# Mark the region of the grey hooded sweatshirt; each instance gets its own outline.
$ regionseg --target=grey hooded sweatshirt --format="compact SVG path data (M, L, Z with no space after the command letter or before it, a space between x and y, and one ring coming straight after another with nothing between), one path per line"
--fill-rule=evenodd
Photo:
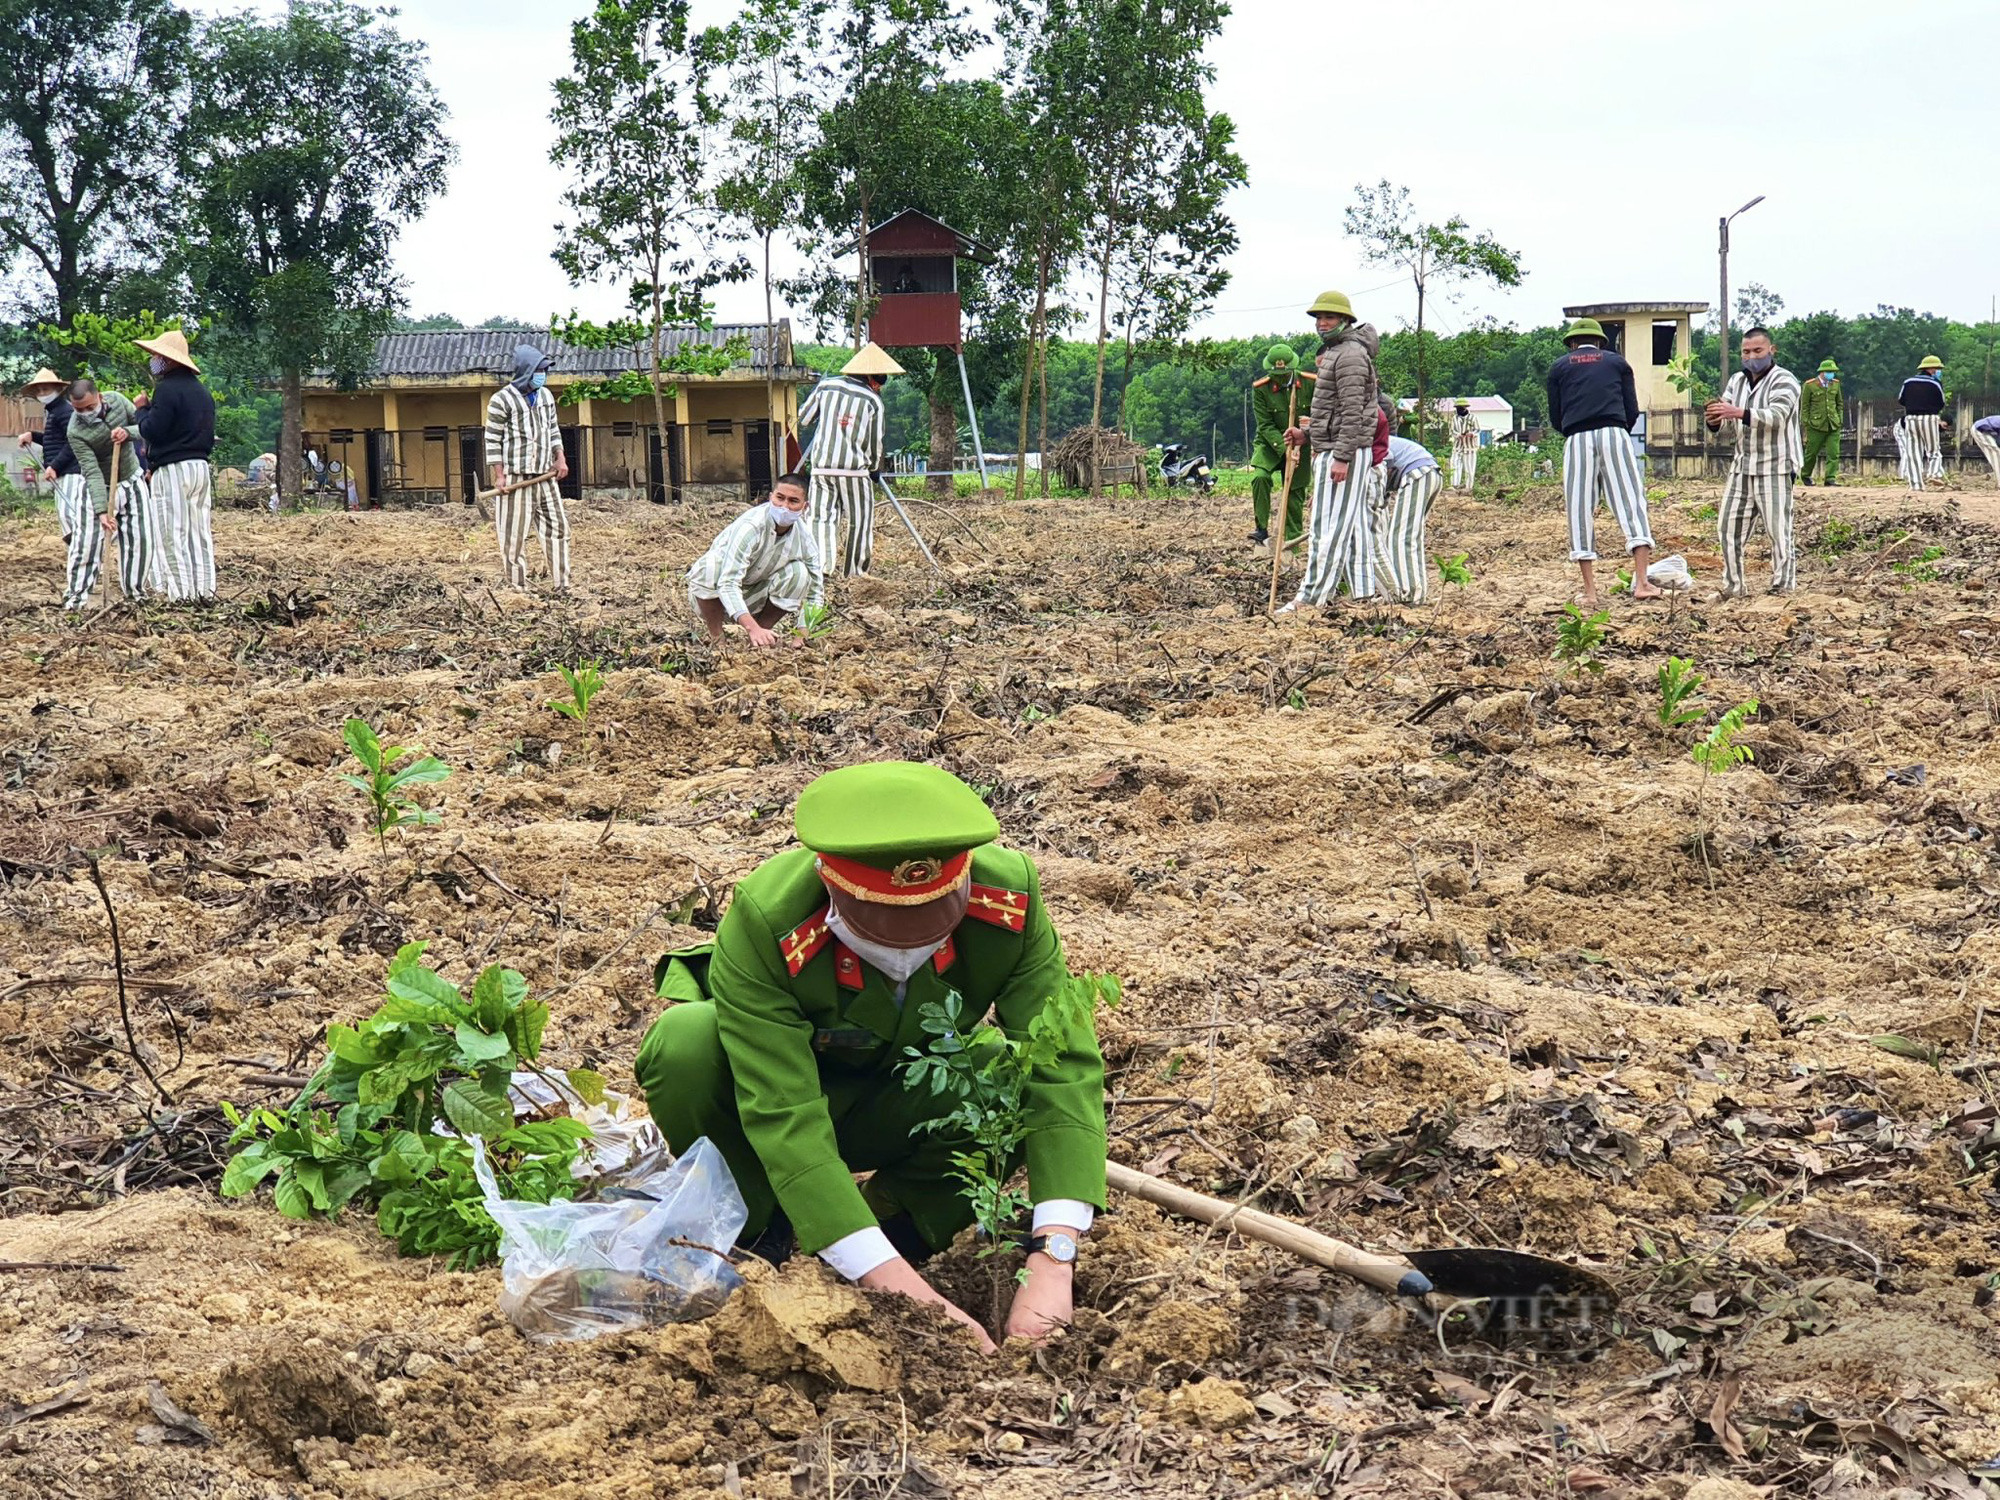
M514 373L511 383L525 395L529 392L531 377L535 372L551 362L550 357L531 344L516 344L514 352Z
M1351 459L1362 448L1372 448L1377 424L1377 384L1375 362L1380 337L1372 325L1356 322L1323 337L1317 361L1318 375L1308 426L1314 453L1332 453L1341 459Z

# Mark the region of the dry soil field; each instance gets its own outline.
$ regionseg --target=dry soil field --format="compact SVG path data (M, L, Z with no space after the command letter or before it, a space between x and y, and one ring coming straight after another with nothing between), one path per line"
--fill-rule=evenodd
M0 1495L113 1500L1085 1495L1817 1497L1999 1494L2000 1240L1999 1050L2000 607L1993 491L1803 490L1804 586L1789 600L1615 607L1602 672L1559 680L1550 655L1565 587L1558 498L1548 487L1439 504L1431 551L1469 551L1475 580L1430 609L1271 622L1242 502L965 504L991 555L941 535L942 587L885 518L878 566L824 642L777 654L691 643L679 575L730 507L588 509L576 516L577 600L505 595L466 512L218 518L225 601L207 612L63 622L52 522L0 524L0 1261L0 1449ZM1122 974L1128 1002L1103 1023L1119 1159L1385 1249L1509 1244L1599 1267L1623 1300L1589 1327L1482 1328L1474 1308L1439 1323L1265 1250L1118 1202L1086 1251L1075 1329L1050 1349L983 1359L910 1305L871 1304L806 1261L758 1277L713 1321L570 1346L527 1345L495 1311L497 1278L399 1258L365 1215L303 1226L216 1196L223 1101L286 1097L253 1077L310 1069L326 1025L372 1009L389 952L418 937L453 978L492 956L521 968L554 1008L547 1055L628 1081L657 953L701 936L734 880L788 842L791 797L822 768L884 756L931 758L987 790L1011 842L1036 854L1074 966ZM338 734L349 713L447 760L440 824L373 847ZM1670 652L1708 673L1710 712L1755 696L1754 764L1702 787L1686 731L1657 728L1654 674ZM1659 491L1655 527L1712 589L1711 484ZM119 1021L106 915L83 851L98 850L127 958L134 1032L172 1099L153 1098ZM610 678L586 732L549 711L556 665L594 657ZM961 1249L943 1274L977 1312L990 1306L991 1272ZM174 1442L148 1398L153 1386L213 1434Z

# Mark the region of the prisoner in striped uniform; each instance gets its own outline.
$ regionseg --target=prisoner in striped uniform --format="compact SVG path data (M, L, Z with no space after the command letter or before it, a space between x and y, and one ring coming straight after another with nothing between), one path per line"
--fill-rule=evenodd
M762 649L777 643L773 628L820 589L820 565L815 544L803 517L807 507L808 481L796 472L778 479L767 502L742 512L688 571L689 601L711 641L721 641L726 623L733 621L744 629L753 645Z
M1752 530L1761 523L1770 541L1773 591L1787 591L1796 584L1796 554L1793 536L1793 485L1803 463L1800 430L1801 386L1794 374L1775 363L1774 345L1766 329L1752 327L1744 333L1741 348L1742 369L1732 375L1721 398L1706 406L1706 423L1734 444L1734 458L1719 507L1718 532L1724 563L1724 599L1746 593L1744 555Z
M69 443L68 432L72 409L65 393L69 383L44 366L22 389L23 396L36 400L44 410L41 433L30 430L19 434L19 448L40 447L39 469L43 482L54 484L54 503L60 531L67 549L79 527L89 525L88 490Z
M1643 481L1630 434L1639 416L1634 377L1628 362L1609 347L1601 326L1591 318L1578 318L1563 335L1568 352L1552 364L1546 384L1550 424L1564 435L1563 474L1573 561L1579 564L1585 602L1594 609L1599 603L1595 579L1595 511L1600 498L1607 499L1632 557L1633 598L1660 598L1661 592L1649 579L1652 543Z
M101 392L89 378L82 378L71 387L72 416L68 436L86 487L86 516L71 537L65 609L82 609L97 585L106 536L116 538L119 551L120 593L130 602L142 597L156 572L149 506L149 485L143 475L135 434L135 407L119 392Z
M569 518L558 485L569 473L561 440L554 393L545 387L552 359L533 345L522 343L514 349L513 379L487 401L484 452L497 491L494 497L496 534L505 584L525 590L528 580L526 545L531 522L540 541L548 577L556 591L567 591L571 578Z
M173 603L212 601L217 585L212 532L212 475L209 461L215 442L215 403L200 379L183 332L173 328L154 340L135 341L149 356L155 389L136 400L138 430L144 443L147 476L146 515L154 553L148 572Z
M1474 487L1478 456L1480 431L1476 417L1471 414L1468 401L1459 398L1454 404L1454 413L1451 430L1451 488L1455 490L1470 490Z
M902 367L872 341L845 363L838 377L823 379L814 387L799 411L800 426L813 429L808 441L811 475L807 515L822 570L810 603L823 600L825 575L837 569L847 577L867 574L872 558L875 475L886 463L885 414L880 392L888 376L903 373ZM848 526L845 550L841 548L839 531L843 521Z
M1353 600L1367 600L1374 595L1372 528L1368 500L1374 438L1382 420L1374 361L1380 338L1374 327L1359 322L1345 293L1323 292L1308 310L1322 337L1310 416L1304 430L1313 447L1313 484L1307 565L1297 596L1277 612L1284 615L1305 607L1331 604L1344 577Z
M1897 400L1903 411L1898 430L1899 470L1909 490L1923 492L1929 479L1944 479L1942 455L1942 415L1946 399L1942 381L1943 362L1933 354L1920 360L1918 372L1903 383Z
M1389 597L1402 604L1422 604L1428 599L1427 518L1445 480L1434 455L1420 444L1392 434L1388 440L1388 458L1379 471L1385 476L1386 492L1375 503L1373 532L1374 564L1377 572L1386 580Z
M1995 475L1996 485L2000 485L2000 412L1983 418L1973 424L1972 432L1975 443L1990 465Z

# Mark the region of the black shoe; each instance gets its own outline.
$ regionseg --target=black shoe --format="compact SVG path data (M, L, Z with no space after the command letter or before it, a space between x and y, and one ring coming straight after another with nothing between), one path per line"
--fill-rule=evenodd
M1269 542L1269 534L1267 529L1260 527L1253 530L1248 538L1255 544L1262 545Z
M788 1217L780 1210L774 1210L771 1219L763 1231L738 1247L740 1254L757 1256L775 1265L783 1264L795 1252L797 1244L795 1231Z

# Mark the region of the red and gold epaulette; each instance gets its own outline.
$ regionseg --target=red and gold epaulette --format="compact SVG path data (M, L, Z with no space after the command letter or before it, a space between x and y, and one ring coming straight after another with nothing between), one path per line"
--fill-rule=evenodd
M1025 931L1029 896L1025 893L973 883L970 887L967 917L1017 933Z
M830 930L827 920L830 907L823 906L805 921L780 939L780 946L789 974L796 977L805 965L822 950L830 939Z

